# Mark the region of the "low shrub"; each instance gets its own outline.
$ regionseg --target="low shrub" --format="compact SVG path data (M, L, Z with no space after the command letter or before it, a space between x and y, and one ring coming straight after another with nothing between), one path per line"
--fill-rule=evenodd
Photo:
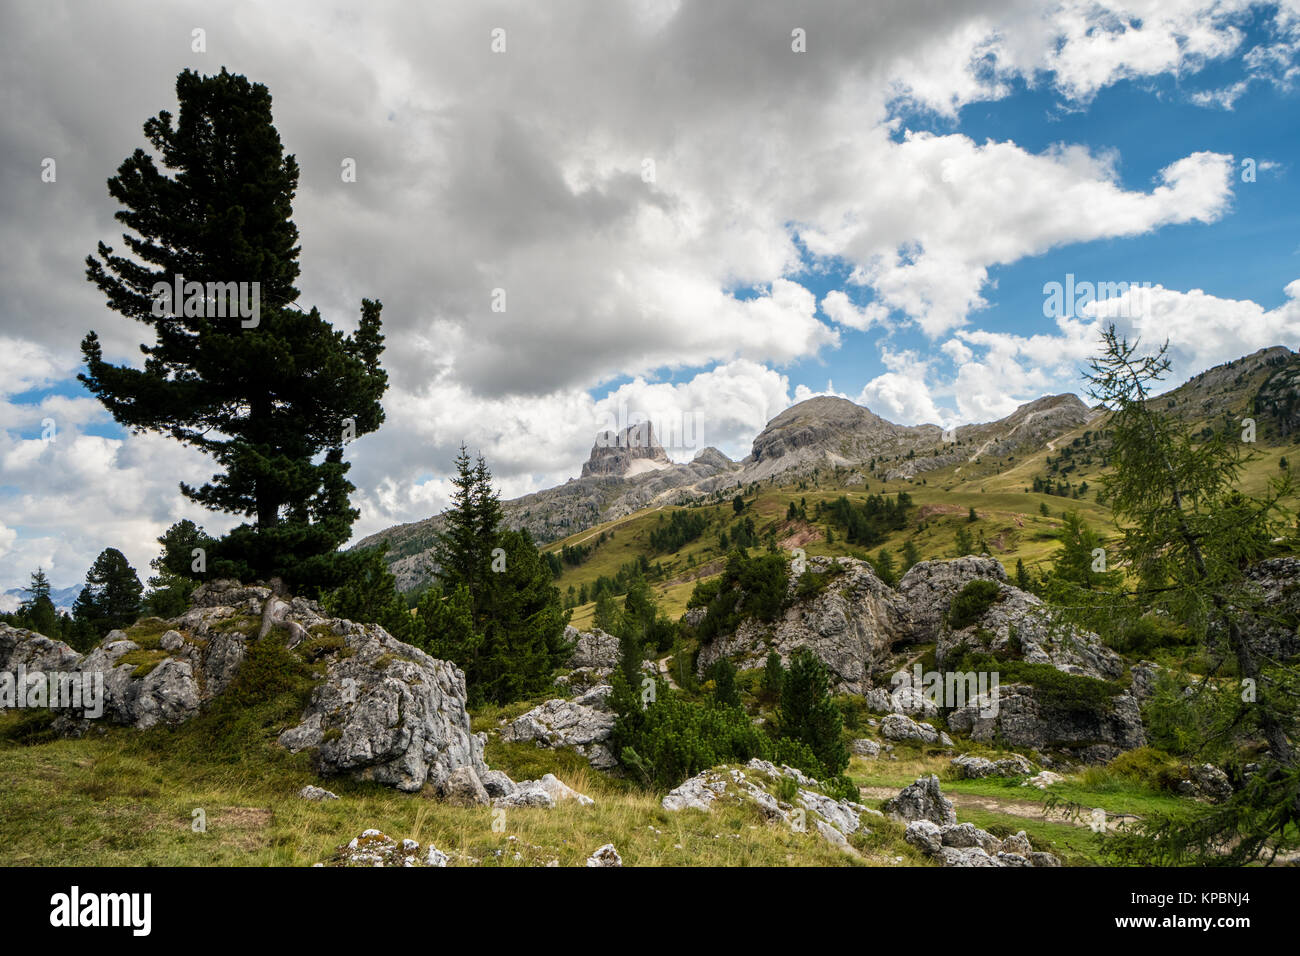
M970 626L980 620L1000 595L1001 587L996 581L985 579L978 579L967 583L951 602L947 615L947 623L954 630L959 630Z

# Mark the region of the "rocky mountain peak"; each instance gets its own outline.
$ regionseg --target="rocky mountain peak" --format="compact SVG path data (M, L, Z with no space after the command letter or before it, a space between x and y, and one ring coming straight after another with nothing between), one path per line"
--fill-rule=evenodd
M652 424L648 421L629 426L619 432L605 431L598 434L588 460L582 467L582 477L627 477L669 467L672 463L655 437Z

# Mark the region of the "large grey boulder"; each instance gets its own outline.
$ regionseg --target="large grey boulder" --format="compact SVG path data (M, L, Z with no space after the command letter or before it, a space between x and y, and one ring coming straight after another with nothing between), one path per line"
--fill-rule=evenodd
M944 733L937 730L927 722L917 722L902 714L890 714L880 719L880 735L893 741L935 744L946 747L952 746L952 740Z
M979 756L963 755L953 758L950 762L958 779L977 779L989 777L1002 777L1025 776L1033 773L1033 765L1025 758L1015 753L1006 757L995 760Z
M602 670L611 670L617 666L619 654L618 639L598 628L583 632L568 624L565 631L565 638L574 645L568 663L569 668L590 668Z
M1073 751L1078 758L1095 763L1105 762L1123 751L1143 746L1146 740L1136 699L1126 692L1117 693L1098 703L1075 706L1064 705L1050 692L1030 685L1017 683L998 687L995 702L991 693L949 713L947 723L952 731L986 743L1000 741L1004 746L1038 750L1063 748Z
M464 674L454 665L397 640L377 625L351 625L345 638L350 654L331 659L324 679L314 690L300 724L281 733L279 743L291 751L313 750L319 771L326 774L347 774L357 779L372 780L412 793L428 785L441 792L456 769L469 766L479 779L488 771L482 756L483 741L470 731Z
M877 687L869 689L864 696L870 709L878 713L916 715L931 717L937 716L940 710L938 703L925 694L923 687L912 686L910 682L889 688Z
M572 700L556 699L549 700L517 718L501 732L501 738L508 742L534 742L545 748L571 748L588 759L592 766L598 769L610 769L618 763L607 745L616 718L609 705L610 685L600 685Z

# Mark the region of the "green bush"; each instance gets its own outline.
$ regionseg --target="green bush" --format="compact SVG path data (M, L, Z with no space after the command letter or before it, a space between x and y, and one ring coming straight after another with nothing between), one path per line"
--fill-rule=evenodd
M754 725L742 708L689 700L661 683L657 685L655 700L642 708L639 694L631 691L621 673L615 673L613 703L618 714L611 738L611 746L619 761L649 786L670 790L694 774L723 763L746 762L755 757L770 759L774 752L770 738Z
M1121 754L1109 762L1107 769L1119 776L1141 783L1155 790L1173 790L1181 778L1184 765L1173 757L1158 749L1149 746L1145 746Z
M947 622L953 630L960 630L977 622L999 597L1002 587L995 581L984 579L978 579L967 583L952 600L947 616Z
M1187 628L1167 618L1148 615L1141 618L1109 641L1111 647L1121 653L1137 655L1149 655L1153 650L1183 646L1192 646L1197 643L1195 638Z

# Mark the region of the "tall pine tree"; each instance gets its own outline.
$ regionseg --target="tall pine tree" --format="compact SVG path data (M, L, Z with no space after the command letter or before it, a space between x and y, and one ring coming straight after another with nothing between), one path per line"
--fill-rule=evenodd
M379 302L363 299L359 329L349 336L337 331L316 311L297 308L298 233L290 214L299 176L295 157L285 155L272 119L270 94L266 87L225 71L208 78L187 70L177 78L178 117L164 110L144 124L145 137L160 155L164 172L144 149L136 149L108 182L109 193L125 207L114 215L130 231L122 235L128 255L119 255L103 242L87 261L87 277L105 294L109 308L148 327L154 341L142 345L143 368L107 363L95 331L81 343L88 371L78 377L122 426L165 434L211 455L221 469L203 487L180 486L183 494L211 509L252 518L222 539L208 563L214 574L246 578L280 575L291 583L331 584L332 554L348 537L357 513L347 503L352 487L341 451L346 440L376 430L385 418L379 401L388 383L379 361L383 348ZM161 290L180 288L179 299Z
M74 604L73 615L78 624L91 628L97 638L101 638L113 629L128 627L135 622L140 613L143 587L135 571L121 552L113 547L101 552L87 573L85 586Z
M463 445L456 461L452 505L444 516L445 530L439 537L434 554L438 584L419 604L424 646L431 652L450 659L465 670L470 699L509 702L549 688L554 669L562 664L570 649L563 633L570 617L550 570L528 532L502 529L503 512L485 459L480 455L473 465Z
M39 567L31 576L29 586L24 589L25 596L18 610L18 617L27 628L47 636L58 638L60 629L58 614L51 597L51 585L43 570Z

